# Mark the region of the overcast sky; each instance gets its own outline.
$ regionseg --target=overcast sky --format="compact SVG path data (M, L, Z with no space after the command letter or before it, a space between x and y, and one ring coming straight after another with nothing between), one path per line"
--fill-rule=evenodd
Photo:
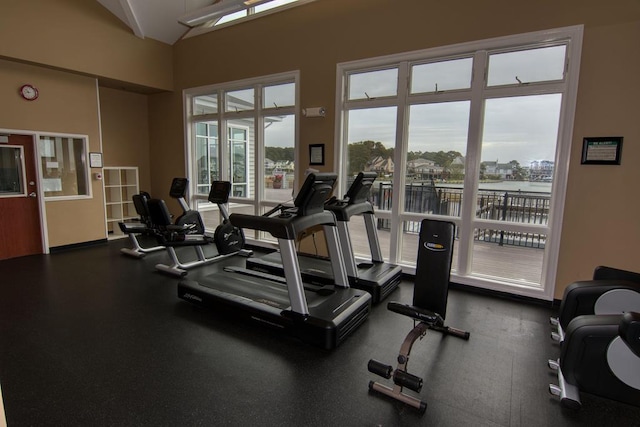
M485 105L481 157L482 161L497 161L504 163L515 160L525 167L535 160L554 160L555 156L561 100L561 94L551 94L492 99L486 100ZM444 103L411 105L409 113L408 142L408 151L456 151L466 155L470 101ZM530 50L495 54L489 56L488 86L497 85L524 83L562 79L564 69L565 45ZM439 90L469 89L472 63L471 57L454 60L415 65L411 76L411 91L418 93ZM396 129L396 106L350 111L348 121L348 143L370 140L382 142L387 148L395 147ZM349 75L349 99L363 99L395 95L398 87L398 68ZM293 121L272 126L267 133L267 145L290 146L293 133ZM312 141L312 143L331 143L331 141Z

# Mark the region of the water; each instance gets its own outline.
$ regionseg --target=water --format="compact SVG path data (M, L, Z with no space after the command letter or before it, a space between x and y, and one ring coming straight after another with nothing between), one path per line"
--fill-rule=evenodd
M552 182L540 182L518 181L503 181L501 182L479 183L479 189L484 190L496 190L508 192L518 191L529 192L534 192L551 193L552 186ZM436 183L436 188L454 188L459 189L463 187L463 184Z

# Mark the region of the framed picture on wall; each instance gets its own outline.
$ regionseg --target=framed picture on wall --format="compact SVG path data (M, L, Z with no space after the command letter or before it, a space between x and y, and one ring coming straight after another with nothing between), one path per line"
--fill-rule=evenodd
M102 168L103 166L102 157L102 153L98 152L91 152L90 154L89 152L90 163L90 167L93 168Z
M621 152L623 137L586 137L583 141L582 157L581 164L614 165L620 165L621 161Z
M324 165L324 152L325 144L311 144L309 147L309 154L310 160L309 165Z

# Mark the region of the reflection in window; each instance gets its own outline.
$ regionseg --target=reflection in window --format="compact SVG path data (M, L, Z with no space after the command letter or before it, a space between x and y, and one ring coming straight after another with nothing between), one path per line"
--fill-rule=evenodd
M83 138L40 136L39 149L42 172L42 181L45 197L72 196L82 196L89 195L88 172L86 161L86 140Z
M528 84L526 83L560 80L564 79L566 44L557 46L517 51L513 52L490 54L489 56L488 77L487 86L507 85Z
M216 93L209 95L198 96L193 98L193 114L195 115L214 114L218 112L218 102L217 95Z
M226 92L226 106L225 111L230 112L235 112L251 110L255 109L254 93L254 89L245 89L243 90L230 91Z
M442 61L412 66L411 73L411 93L430 93L461 89L467 89L471 87L472 66L473 62L472 58L463 58L454 60Z
M208 195L211 182L218 179L218 126L216 121L196 123L196 167L198 171L197 176L197 194Z
M24 180L23 153L23 148L20 146L0 146L0 197L5 196L10 196L23 195L25 192Z
M348 75L348 100L367 99L392 96L397 95L398 69L396 68L360 73L356 73Z
M231 195L234 197L248 197L248 183L247 168L249 167L248 160L248 128L243 128L233 127L230 125L228 129L229 152L230 156L231 172L230 174L232 186L232 191Z

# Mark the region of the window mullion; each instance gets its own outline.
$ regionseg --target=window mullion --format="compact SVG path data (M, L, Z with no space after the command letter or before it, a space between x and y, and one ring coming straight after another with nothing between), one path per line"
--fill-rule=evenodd
M264 198L264 179L265 151L264 118L266 113L263 110L263 85L257 84L255 90L255 101L256 107L254 115L254 125L255 129L253 142L254 146L254 180L253 184L254 188L254 211L255 215L261 215L260 207Z
M458 274L464 276L468 275L471 269L473 246L473 232L475 213L475 203L478 183L477 181L481 147L484 103L483 97L486 75L486 68L488 56L486 51L478 51L474 56L472 90L467 145L461 215L461 223L459 229L458 258Z
M408 114L409 70L408 62L401 62L398 68L398 94L396 107L397 109L396 129L394 157L394 165L404 165L405 163L407 148L407 136L409 123ZM395 173L394 169L393 182L392 221L390 239L391 239L390 256L390 262L395 263L401 258L402 236L402 223L401 214L405 211L403 210L405 195L405 173ZM402 166L399 170L405 170Z

